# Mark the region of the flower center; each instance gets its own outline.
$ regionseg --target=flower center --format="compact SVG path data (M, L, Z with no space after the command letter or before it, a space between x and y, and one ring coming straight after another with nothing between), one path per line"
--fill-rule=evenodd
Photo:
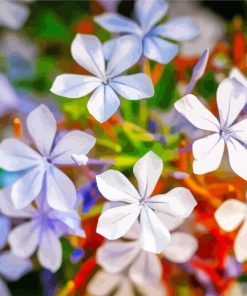
M219 133L221 138L222 138L226 141L230 140L232 136L232 131L227 129L221 129Z

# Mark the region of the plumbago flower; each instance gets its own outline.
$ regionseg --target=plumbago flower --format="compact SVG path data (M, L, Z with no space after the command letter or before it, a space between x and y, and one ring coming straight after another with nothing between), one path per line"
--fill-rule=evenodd
M0 96L0 116L2 116L9 112L17 109L18 107L19 102L18 97L11 85L6 76L0 73L0 87L1 91Z
M8 239L9 244L14 255L15 255L21 258L28 258L37 250L38 259L41 265L53 272L57 271L60 267L62 262L62 246L59 240L60 237L64 235L75 235L85 237L85 233L81 228L81 220L79 216L75 211L68 213L57 211L49 207L42 192L36 201L37 206L36 208L30 205L21 210L15 210L14 206L9 197L10 191L5 189L0 194L3 209L5 215L14 218L25 218L29 220L11 230Z
M88 102L87 106L90 113L100 122L104 122L116 112L120 104L119 95L130 100L137 100L152 97L154 93L154 89L151 80L146 74L142 73L127 75L119 75L136 63L140 57L141 53L141 45L135 42L136 37L130 36L122 37L114 45L106 67L103 53L103 49L101 44L96 36L77 34L72 44L71 49L72 55L75 61L81 66L94 75L94 76L72 74L65 74L57 76L52 86L51 92L64 97L71 98L80 98L93 92Z
M234 172L247 181L247 171L243 159L247 159L247 150L245 145L247 144L247 119L237 122L235 122L238 116L246 104L247 94L243 85L235 79L224 79L220 84L217 91L217 102L220 120L218 121L216 117L200 103L200 101L192 94L187 95L175 103L175 109L179 112L191 123L197 128L212 132L214 133L198 140L193 143L193 154L195 159L193 165L193 171L197 174L204 174L216 170L220 165L223 155L225 144L227 146L230 164Z
M8 171L16 172L23 171L22 176L12 185L11 192L11 198L16 209L20 209L25 207L29 204L38 196L43 188L46 192L47 202L53 208L62 211L69 212L74 210L77 198L76 190L72 182L57 166L66 165L75 165L75 159L86 164L87 160L86 155L95 143L95 138L88 134L78 130L70 131L57 142L55 141L56 131L56 121L53 115L45 105L40 105L27 116L27 129L38 151L31 148L26 144L19 140L15 139L8 139L3 141L0 145L0 167Z
M247 231L247 206L246 202L241 201L233 199L230 199L226 201L216 210L215 215L216 220L220 227L226 231L230 232L236 230L242 223L242 225L238 233L234 243L234 249L237 261L241 262L241 263L247 260L247 243L246 239Z
M197 203L191 193L188 189L181 187L173 189L166 194L162 194L150 197L162 171L163 165L162 160L154 153L150 151L140 159L136 163L134 167L134 174L138 182L139 193L124 175L117 171L113 170L109 170L96 177L97 185L99 190L103 196L112 202L105 209L99 218L97 228L97 232L110 240L115 240L126 234L138 218L141 226L140 237L140 243L143 249L150 252L159 253L164 250L167 245L170 241L170 234L168 225L178 217L180 219L188 217Z
M135 6L135 14L137 22L115 13L105 13L94 18L95 22L107 30L113 33L130 34L138 37L134 40L142 46L142 52L145 57L163 64L170 62L175 57L178 52L178 46L175 42L181 42L190 40L196 37L199 33L197 28L193 22L187 17L179 17L167 22L168 23L155 26L167 13L169 6L167 2L162 0L159 1L155 0L137 0ZM116 39L113 39L105 44L107 56L110 56L112 47ZM176 41L172 42L170 40Z
M156 254L148 252L142 249L142 244L139 237L141 230L140 224L137 221L123 238L126 240L107 241L98 249L97 256L97 263L105 270L110 273L117 273L121 272L127 268L129 268L129 275L137 282L145 282L156 283L160 281L162 273L162 266ZM191 235L180 231L171 233L171 240L162 253L169 261L177 263L185 263L193 256L198 247L197 240ZM172 218L174 219L167 224L167 228L172 231L185 221L180 218Z

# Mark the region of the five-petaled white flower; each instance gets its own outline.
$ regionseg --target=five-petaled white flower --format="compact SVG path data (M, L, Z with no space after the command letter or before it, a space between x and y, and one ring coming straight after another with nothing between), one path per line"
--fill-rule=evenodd
M76 203L77 197L76 191L74 185L70 179L60 170L55 166L74 165L77 158L84 159L85 163L88 161L86 155L95 143L95 138L89 134L77 130L71 131L66 134L58 141L56 141L56 121L53 115L45 105L40 105L29 114L27 118L27 129L38 151L36 151L18 139L6 139L0 145L0 167L8 171L16 172L17 171L23 171L22 176L12 185L11 196L14 204L17 209L23 208L32 202L44 188L46 193L48 204L53 208L62 211L68 212L74 209Z
M118 95L130 100L137 100L152 97L154 93L154 89L151 79L144 73L120 76L123 72L135 64L141 56L141 45L135 42L135 36L124 36L115 43L106 67L105 63L102 46L97 36L77 34L72 44L71 49L72 55L75 61L81 66L95 76L72 74L67 74L59 75L55 80L52 86L51 91L55 94L69 98L80 98L93 92L87 106L90 113L100 122L104 122L115 113L119 106L120 102Z
M150 151L140 159L136 163L133 170L138 182L139 193L123 174L114 170L110 170L105 172L100 175L96 176L97 185L99 190L105 198L112 202L105 209L99 218L97 228L98 233L111 240L118 239L124 235L139 218L141 226L140 237L140 242L144 250L156 253L163 251L170 240L170 233L168 229L168 225L174 217L187 218L190 214L197 203L191 193L188 189L181 187L173 189L166 194L162 194L151 197L152 193L162 171L163 166L163 162L157 155Z
M222 204L215 212L215 217L217 222L221 228L228 232L233 231L239 227L242 223L242 225L238 233L234 243L234 249L237 261L241 262L241 263L247 260L247 239L246 241L247 233L247 206L246 202L238 201L240 200L229 199Z
M247 159L247 151L246 147L247 141L247 118L235 123L238 116L246 104L247 94L243 85L235 79L224 79L220 84L217 91L217 102L220 118L219 122L214 115L202 105L198 99L192 94L187 95L175 103L175 108L190 122L195 126L200 129L213 132L213 134L198 140L193 143L193 153L195 160L193 164L193 171L197 174L204 174L216 170L219 166L221 162L225 145L226 144L228 151L230 164L233 171L247 181L247 171L244 159Z
M168 23L155 26L165 15L167 13L169 6L167 2L162 0L137 0L135 6L135 13L137 22L115 13L105 13L102 15L95 17L95 22L107 30L113 33L130 34L137 37L136 41L143 47L142 51L144 56L152 60L165 64L171 61L175 57L178 52L178 46L175 42L181 42L190 40L196 37L199 33L197 28L190 18L186 17L179 17L167 22ZM110 57L113 44L118 39L114 39L105 43L106 56ZM172 42L170 40L176 41Z

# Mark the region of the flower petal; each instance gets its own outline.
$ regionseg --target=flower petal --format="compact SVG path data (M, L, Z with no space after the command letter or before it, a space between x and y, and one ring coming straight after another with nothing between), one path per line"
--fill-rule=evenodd
M4 247L7 242L8 235L10 230L10 219L6 217L2 216L0 216L0 235L1 233L0 240L0 249L2 249Z
M163 252L166 258L172 262L179 263L184 263L190 260L198 248L198 243L196 239L191 235L187 233L183 232L176 232L171 234L171 240Z
M9 280L17 280L20 278L29 271L31 270L32 266L31 262L30 260L26 260L22 258L16 256L10 252L6 251L0 255L0 274L5 278Z
M166 227L162 223L153 211L148 207L143 207L141 211L140 219L140 223L142 228L140 236L140 242L142 246L142 247L145 251L154 253L158 253L162 252L170 240L170 233Z
M238 122L232 126L231 126L230 130L233 132L232 137L233 137L238 140L247 145L247 119L245 119Z
M90 93L102 84L102 80L96 77L90 76L81 75L73 74L65 74L57 76L50 90L53 93L57 95L69 98L79 98L84 96Z
M153 34L161 36L165 38L181 42L190 40L198 36L199 32L199 31L195 23L188 17L177 17L177 18L170 20L166 23L158 26L154 28L153 33Z
M46 174L46 180L47 200L49 205L53 208L60 211L67 212L73 211L76 203L77 197L76 191L74 185L70 179L61 171L54 166L50 166L50 167Z
M229 76L230 78L234 78L244 85L246 88L247 86L247 80L246 76L243 75L241 71L240 72L237 68L233 68L230 73Z
M165 1L159 1L141 0L137 0L135 6L135 13L136 17L142 28L144 32L146 32L150 30L167 12L169 7L169 4Z
M60 165L70 165L74 164L74 161L72 155L75 154L87 154L92 148L95 145L96 139L92 136L84 132L78 130L74 130L69 132L64 136L62 138L56 145L52 151L51 155L52 161L53 164Z
M94 296L104 296L109 295L120 285L122 278L119 274L111 274L101 270L100 269L93 277L90 281L88 285L87 289L90 294Z
M42 238L39 245L38 253L37 253L40 264L45 268L49 269L50 271L55 272L59 269L62 263L62 247L60 242L56 235L51 229L47 228L42 233Z
M215 214L215 218L220 227L226 231L232 231L234 230L242 223L246 216L247 207L246 204L238 200L230 199L226 201L216 210Z
M14 255L18 256L22 258L27 258L31 256L35 251L40 241L40 233L41 229L37 223L37 221L33 220L33 221L22 224L13 229L10 233L8 238L9 244Z
M150 196L152 193L157 183L162 171L163 167L163 163L160 157L158 157L154 152L150 151L143 156L143 157L138 160L134 166L133 171L138 183L139 192L142 198L146 198Z
M11 296L10 292L8 288L8 287L4 281L0 278L0 295L3 296Z
M141 39L136 36L132 35L127 35L116 39L112 48L112 52L109 58L107 66L107 74L108 78L112 78L117 76L125 71L135 64L139 59L142 53L142 44Z
M114 240L119 238L128 232L128 231L137 219L140 213L140 208L139 203L132 203L134 204L130 204L123 206L117 207L110 209L109 209L102 213L100 217L99 218L96 232L100 234L110 240Z
M146 203L146 205L150 207L155 211L161 212L175 216L186 218L190 215L197 203L189 189L182 187L178 187L169 191L168 193L164 194L157 195L152 198L149 198Z
M133 263L130 268L129 273L129 275L131 279L134 283L144 283L142 284L151 283L155 283L159 282L160 279L162 274L162 269L160 261L157 256L156 254L151 253L143 251L141 251L138 257Z
M167 293L163 284L161 283L155 283L145 284L141 283L143 284L137 284L137 290L142 294L140 295L147 296L151 296L149 295L156 296L166 296L167 294Z
M209 131L218 132L220 127L219 123L215 116L207 109L204 106L194 95L188 94L174 104L175 109L180 113L191 123L197 128Z
M155 213L159 219L166 227L169 231L172 231L177 228L184 223L185 219L186 218L170 215L172 214L165 213L160 211L156 211Z
M233 171L238 175L245 180L247 180L247 172L245 162L243 160L247 159L247 149L235 139L231 138L231 140L229 141L227 141L227 145L229 158L230 165Z
M239 231L236 238L234 242L234 249L237 261L241 263L247 260L247 242L246 238L247 234L247 221L245 221L245 222Z
M3 141L0 145L0 167L8 171L18 171L27 169L35 165L40 164L41 157L39 154L24 143L16 139L8 139Z
M102 46L99 40L96 36L91 35L77 34L72 43L71 48L71 52L74 59L78 64L100 79L104 79L105 75L105 63L104 59Z
M96 177L97 186L102 195L107 199L114 202L119 201L129 203L134 203L141 199L138 193L135 188L130 182L123 174L118 171L114 170L109 170L97 176Z
M124 270L126 267L132 263L134 259L140 251L140 247L138 241L132 241L126 242L119 240L115 241L108 241L106 242L98 249L97 254L97 263L105 270L110 273L118 273Z
M55 118L52 113L46 106L42 104L31 112L28 116L27 119L27 126L29 133L31 136L36 146L41 153L42 154L46 156L49 156L53 143L56 133L57 127Z
M234 78L227 78L222 81L219 86L217 90L217 103L221 122L221 126L228 127L233 123L246 104L247 100L247 93L245 88L239 81Z
M42 188L44 177L45 171L43 167L39 166L36 166L31 169L15 182L12 186L11 194L11 198L16 209L22 209L27 206L37 197L40 192Z
M114 33L128 33L132 34L134 33L138 33L140 30L139 26L133 21L130 19L124 16L120 15L116 13L104 13L100 15L95 17L94 16L94 21L99 25L108 31Z
M137 100L152 97L154 94L154 89L152 81L146 74L140 73L139 74L135 74L126 76L123 76L117 77L112 80L111 79L110 85L113 89L123 97L130 100Z
M4 74L0 73L0 87L1 91L0 96L0 116L2 116L9 112L9 111L16 110L17 110L19 104L19 100L17 95L14 89L7 78Z
M193 154L195 159L193 165L193 170L195 174L203 174L216 170L220 165L224 151L225 144L224 140L220 137L218 133L216 133L200 139L195 141L192 146L193 150Z
M178 51L178 45L174 43L167 41L155 36L148 36L144 38L143 43L144 45L143 54L148 58L162 64L166 64L168 63L177 55Z
M88 102L87 107L89 111L90 114L101 123L102 123L109 119L117 110L120 104L119 98L118 97L111 87L103 85L102 85L95 90L90 99Z

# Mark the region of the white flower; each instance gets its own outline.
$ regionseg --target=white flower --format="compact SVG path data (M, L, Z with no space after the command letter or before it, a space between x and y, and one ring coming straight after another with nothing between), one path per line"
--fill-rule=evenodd
M237 261L242 262L247 261L247 239L246 241L247 233L247 203L238 200L230 199L222 204L215 212L215 217L217 222L221 228L228 232L233 231L239 227L242 223L242 225L238 233L234 243L234 249Z
M71 48L72 56L77 63L88 71L94 76L71 74L67 74L59 75L55 80L50 91L58 95L69 98L80 98L93 92L87 106L90 113L100 122L104 122L116 112L120 104L119 95L130 100L137 100L145 98L152 97L154 93L153 85L151 80L147 75L143 73L128 75L119 75L136 63L140 57L141 53L141 45L135 42L135 36L126 36L121 38L115 43L106 67L104 58L102 45L97 37L90 35L77 34L72 44Z
M233 68L230 72L229 76L230 78L234 78L238 80L239 82L243 84L246 89L247 89L247 79L241 72L238 68Z
M225 145L226 144L228 151L230 164L233 171L247 181L247 171L244 159L247 159L247 151L245 146L247 143L247 119L235 123L238 116L246 104L247 94L242 84L237 81L235 78L223 80L220 84L217 91L217 102L220 120L218 121L216 117L200 103L200 101L192 94L187 95L175 103L175 108L191 123L196 127L203 130L213 132L213 134L198 140L193 143L193 153L195 160L193 164L193 171L197 174L204 174L216 170L219 166L221 162Z
M51 207L58 210L68 212L74 209L77 197L75 187L71 180L60 170L56 167L63 165L74 165L75 163L73 156L84 155L85 163L87 159L86 155L95 143L95 138L89 134L77 130L71 131L66 134L58 141L56 141L56 132L57 130L56 121L50 110L44 105L40 105L29 114L27 118L27 129L38 151L33 149L23 142L16 139L6 139L0 145L0 167L8 171L15 172L23 172L22 176L12 185L11 197L17 210L25 207L33 201L43 189L46 193L47 201Z
M185 218L189 216L197 203L189 190L182 187L176 188L165 194L157 195L151 198L152 193L162 171L163 165L162 161L157 155L150 151L140 159L137 162L134 167L134 174L138 182L139 193L124 175L117 171L111 170L107 171L100 175L96 176L97 186L102 195L110 201L110 209L106 209L99 218L97 228L98 233L111 240L117 239L126 234L133 224L139 219L141 224L140 241L143 249L147 251L158 253L164 250L170 239L169 224L173 222L176 217Z

